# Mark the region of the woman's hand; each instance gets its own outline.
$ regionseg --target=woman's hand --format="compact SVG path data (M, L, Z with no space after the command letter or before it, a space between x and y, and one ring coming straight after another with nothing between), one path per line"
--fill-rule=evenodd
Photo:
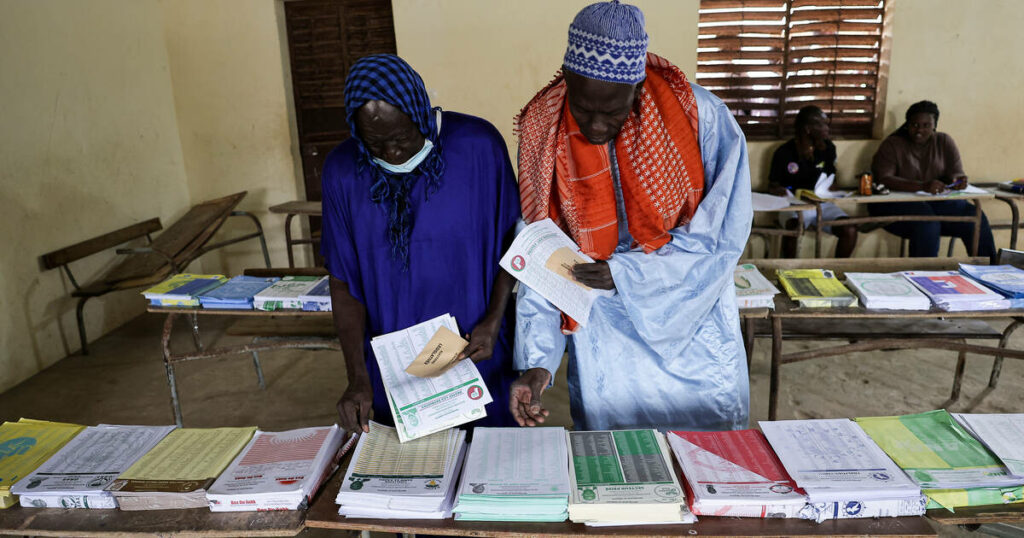
M937 180L930 180L925 182L922 188L922 190L931 194L939 194L943 192L947 189L947 185L941 181Z

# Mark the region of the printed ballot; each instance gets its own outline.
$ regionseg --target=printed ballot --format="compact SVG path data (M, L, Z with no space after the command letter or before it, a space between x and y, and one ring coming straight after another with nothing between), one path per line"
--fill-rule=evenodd
M174 426L129 426L99 425L85 429L34 471L14 485L12 492L20 496L20 502L23 507L50 508L92 508L113 509L118 507L116 500L105 488L175 428Z
M23 418L16 422L6 422L0 425L0 508L7 508L18 503L17 497L10 491L11 486L30 473L73 438L86 427L79 425L33 420Z
M866 273L846 272L847 284L859 297L866 308L873 309L928 310L931 306L931 301L912 284L899 273Z
M475 429L459 487L458 504L453 508L457 520L488 521L539 521L553 522L564 521L568 516L569 479L564 428L480 428Z
M493 400L473 361L465 358L433 377L419 377L408 371L442 326L457 336L458 328L454 318L446 314L402 330L374 337L371 342L397 429L398 438L403 442L421 437L486 416L484 406ZM421 372L422 363L412 370Z
M620 430L616 431L583 431L566 433L570 467L570 486L569 517L574 522L590 525L629 525L696 522L696 518L687 507L684 495L672 466L667 445L662 434L656 430Z
M614 295L614 290L599 290L590 288L573 279L571 273L572 266L581 263L593 263L593 259L579 251L578 246L549 218L528 225L522 229L498 264L522 283L531 288L581 325L586 325L594 302L601 296Z
M951 415L962 426L999 458L1013 476L1024 478L1024 418L1024 414L963 414L955 413Z

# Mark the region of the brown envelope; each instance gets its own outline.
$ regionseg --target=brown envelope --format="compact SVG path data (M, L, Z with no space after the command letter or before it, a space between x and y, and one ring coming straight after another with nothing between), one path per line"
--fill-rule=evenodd
M469 342L442 325L437 331L417 357L405 370L409 374L419 377L435 377L440 375L456 364L458 355L468 346Z
M549 270L585 289L591 289L591 288L575 280L571 273L571 269L574 265L587 262L575 252L571 249L567 247L561 247L553 252L546 262L545 267Z

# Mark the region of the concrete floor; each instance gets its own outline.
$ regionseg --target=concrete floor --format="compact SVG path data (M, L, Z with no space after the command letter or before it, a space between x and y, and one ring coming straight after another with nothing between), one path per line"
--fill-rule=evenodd
M92 343L90 356L72 355L0 396L0 421L25 417L88 424L166 424L174 422L159 342L164 315L145 314ZM346 383L342 355L335 351L283 350L261 354L267 389L259 391L251 357L241 355L178 364L176 372L185 426L198 427L257 425L267 431L328 424L337 420L334 406ZM779 418L821 418L899 414L932 410L948 398L957 354L929 349L856 354L783 366ZM993 359L969 354L961 399L950 411L995 412L1024 412L1019 390L1024 380L1024 361L1006 360L998 389L977 401L986 384ZM757 340L751 371L751 425L767 418L767 405L770 346L768 340ZM563 369L554 388L545 394L545 403L553 410L549 425L571 425ZM243 338L224 334L232 318L201 317L201 333L206 346L245 342ZM176 329L172 349L190 349L193 343L183 320ZM1024 349L1024 331L1018 331L1009 346ZM813 348L817 343L786 343L786 350Z

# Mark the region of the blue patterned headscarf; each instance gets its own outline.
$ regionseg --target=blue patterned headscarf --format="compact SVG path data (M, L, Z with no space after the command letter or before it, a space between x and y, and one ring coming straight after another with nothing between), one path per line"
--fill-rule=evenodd
M432 108L422 79L409 64L397 56L388 53L362 57L352 65L346 79L345 91L346 118L351 133L358 146L358 169L362 171L368 167L372 177L371 200L383 206L388 216L387 238L392 246L392 258L402 261L404 269L408 267L409 240L412 223L412 214L409 202L409 193L418 177L425 177L427 184L427 194L437 191L445 167L437 128L436 109ZM356 128L355 117L357 110L367 102L375 100L385 101L408 115L423 136L431 140L433 148L428 156L411 174L392 174L374 163Z

